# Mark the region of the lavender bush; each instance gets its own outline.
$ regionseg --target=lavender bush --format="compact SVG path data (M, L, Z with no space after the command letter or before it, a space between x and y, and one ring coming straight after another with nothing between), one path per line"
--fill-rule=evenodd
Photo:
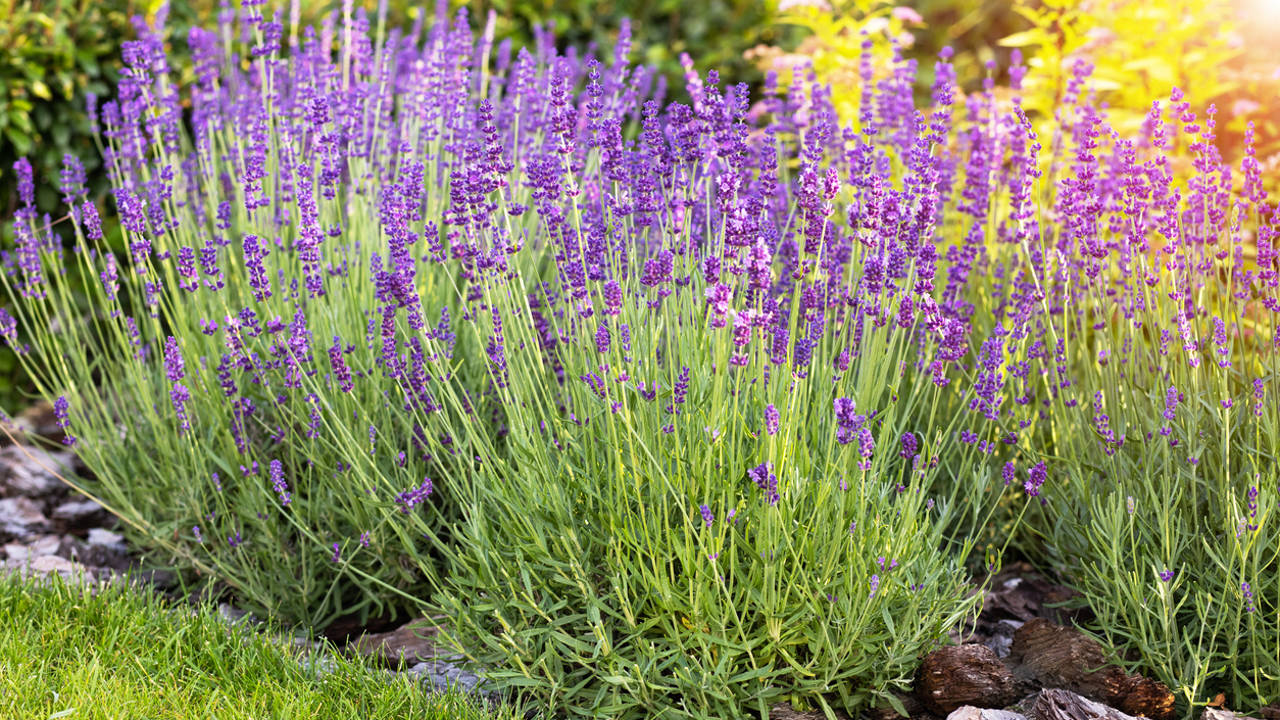
M1105 116L1082 95L1090 68L1076 65L1051 172L1034 185L1042 212L1018 215L1027 198L1011 192L1014 210L992 251L995 335L1007 330L1005 355L1012 381L1003 395L1010 422L1023 425L1062 481L1050 484L1036 522L1049 558L1082 590L1098 616L1096 628L1118 652L1137 658L1193 705L1226 691L1236 707L1257 708L1280 698L1277 557L1280 545L1268 521L1278 502L1277 334L1277 207L1269 202L1249 130L1240 168L1224 163L1215 144L1215 112L1211 106L1200 119L1176 89L1167 104L1154 103L1140 137L1125 140L1107 128Z

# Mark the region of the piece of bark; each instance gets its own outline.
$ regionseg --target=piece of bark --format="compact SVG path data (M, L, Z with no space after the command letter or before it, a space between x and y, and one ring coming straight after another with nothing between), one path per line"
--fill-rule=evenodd
M941 648L927 655L922 663L916 690L917 696L929 711L942 715L946 715L965 705L989 708L1003 707L1019 697L1017 683L1012 674L991 649L979 644L968 644Z
M1056 688L1041 690L1030 712L1030 720L1136 720L1133 716L1111 707L1066 690Z
M1064 688L1115 707L1130 715L1140 715L1156 720L1171 720L1174 716L1174 694L1161 683L1139 675L1130 675L1118 666L1108 664L1101 645L1077 629L1056 625L1042 619L1035 619L1025 624L1015 632L1009 660L1019 664L1018 671L1041 686Z
M978 707L967 705L959 708L947 716L946 720L1026 720L1025 716L1014 711Z
M374 634L366 633L353 640L346 648L350 652L377 660L390 667L397 667L403 664L406 668L431 659L437 655L435 641L436 625L426 618L410 622L399 628L388 632Z

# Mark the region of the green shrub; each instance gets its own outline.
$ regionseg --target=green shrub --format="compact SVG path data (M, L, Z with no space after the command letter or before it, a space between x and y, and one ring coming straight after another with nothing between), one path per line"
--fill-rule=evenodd
M1265 195L1250 143L1238 168L1223 162L1214 145L1213 111L1200 118L1178 92L1149 115L1146 133L1135 140L1108 133L1097 111L1086 100L1060 110L1067 124L1057 187L1036 183L1044 225L1012 207L1004 233L986 248L1001 277L985 303L995 311L986 319L1021 318L1036 330L1008 346L1007 367L1017 371L1004 405L1051 467L1043 505L1029 515L1035 534L1023 545L1080 590L1098 619L1089 626L1121 660L1153 674L1174 689L1187 712L1224 692L1231 707L1250 712L1280 698L1280 625L1277 621L1280 538L1275 526L1280 478L1280 405L1276 403L1277 363L1277 214ZM1088 69L1078 65L1072 71L1074 89L1086 90ZM1187 174L1174 171L1180 159L1189 165Z

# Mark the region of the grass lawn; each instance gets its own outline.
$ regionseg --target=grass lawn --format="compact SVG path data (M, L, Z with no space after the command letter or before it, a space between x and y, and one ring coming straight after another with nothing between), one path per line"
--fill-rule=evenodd
M150 592L104 584L91 592L56 578L42 584L12 577L0 578L0 718L81 718L232 719L299 718L512 720L521 716L507 708L495 714L461 693L432 694L404 676L390 680L386 673L332 653L331 673L308 670L286 646L262 633L229 626L212 606L193 610L177 607Z

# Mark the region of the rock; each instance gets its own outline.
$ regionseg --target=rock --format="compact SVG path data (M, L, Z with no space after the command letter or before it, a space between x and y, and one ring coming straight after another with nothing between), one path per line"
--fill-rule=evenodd
M79 560L89 565L102 567L117 571L124 571L130 568L131 562L128 556L128 549L120 535L101 528L91 528L88 533L88 537L84 544L73 550L74 556Z
M32 499L25 497L0 498L0 534L7 534L21 539L48 529L50 521L44 515L39 505Z
M1005 658L1009 656L1012 646L1013 637L1016 632L1024 623L1018 620L1002 619L995 623L988 635L981 643L990 649L1000 658Z
M1062 689L1045 689L1040 692L1030 711L1030 720L1136 720L1134 717L1109 706L1088 699L1078 694Z
M123 537L119 534L102 528L92 528L88 531L86 542L92 546L101 546L116 550L123 552L127 549L124 543Z
M4 550L7 560L17 563L24 563L35 558L58 554L63 547L64 537L56 535L45 535L26 543L9 543L4 546Z
M104 520L105 510L97 502L87 499L80 500L69 500L60 504L53 510L52 515L54 519L60 520L74 527L84 527L96 521Z
M482 683L481 678L472 672L468 671L449 659L437 659L419 663L408 669L405 673L434 689L440 691L454 688L467 692L475 691Z
M1238 714L1225 708L1206 707L1201 715L1200 720L1256 720L1256 719Z
M92 580L92 575L85 566L57 555L45 555L32 560L24 566L31 574L42 575L50 575L56 573L69 580Z
M65 487L63 483L54 473L65 475L71 472L73 457L69 452L49 452L41 448L30 446L19 447L10 445L0 450L0 488L8 496L19 495L34 498L46 497Z
M922 664L916 689L916 695L929 711L945 716L965 705L989 708L1003 707L1019 697L1017 682L1010 671L991 649L979 644L968 644L942 648L927 655Z
M160 569L152 569L150 570L134 570L129 572L130 582L138 582L162 591L172 591L178 586L178 576L171 571Z
M967 705L959 708L948 715L946 720L1026 720L1025 716L1014 711L985 708L980 708L973 706Z
M1009 660L1022 664L1018 669L1019 674L1027 676L1040 686L1063 688L1114 706L1131 715L1142 715L1155 720L1173 720L1175 696L1165 685L1142 676L1129 674L1117 666L1108 664L1101 645L1077 629L1056 625L1040 618L1025 623L1015 634Z
M218 607L218 611L225 621L233 625L243 622L247 624L257 624L258 620L249 612L235 607L226 603L219 603Z
M435 643L436 627L430 620L423 618L412 621L397 629L384 633L362 634L346 646L346 650L350 653L374 659L390 667L404 666L415 666L438 656Z

